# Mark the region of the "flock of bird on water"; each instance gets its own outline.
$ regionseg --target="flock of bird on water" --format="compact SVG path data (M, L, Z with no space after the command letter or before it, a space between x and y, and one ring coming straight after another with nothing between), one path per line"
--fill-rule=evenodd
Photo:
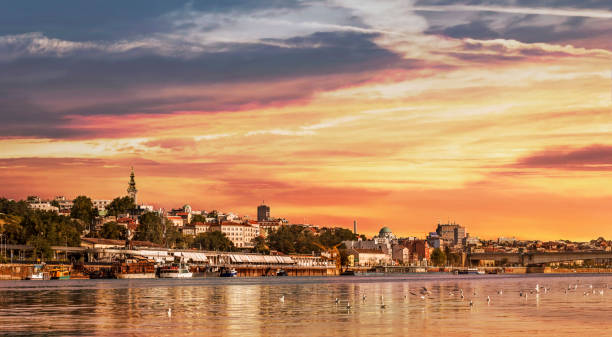
M545 294L551 291L551 287L542 287L537 283L533 289L522 289L518 290L519 296L528 299L529 294L534 294L537 299L542 291ZM426 287L421 287L417 295L414 291L409 291L409 295L419 298L423 301L427 299L434 299L433 297L429 297L433 292ZM601 289L598 290L594 288L592 284L586 284L582 287L588 288L588 291L583 291L583 296L588 296L592 294L598 294L602 296L604 295L604 290L608 288L608 284L604 284ZM461 300L465 300L465 297L463 289L457 287L448 293L448 297L453 297L458 293ZM567 289L562 289L566 295L569 291L573 291L577 292L580 281L577 283L572 285L568 285ZM383 294L380 297L380 308L384 310L387 306L385 303ZM352 308L350 300L346 300L346 309L350 309ZM491 297L487 294L486 299L487 305L491 305ZM340 306L341 302L339 298L335 298L334 303ZM362 294L362 300L365 304L367 298L367 294ZM473 300L469 299L468 305L471 307L475 306ZM279 298L280 303L285 303L285 296L284 295ZM504 292L502 289L497 290L497 295L502 296ZM476 288L473 291L473 297L477 297ZM404 295L404 300L408 300L408 295Z
M530 294L535 295L536 299L539 298L541 291L545 294L552 291L550 287L542 286L542 287L537 283L534 288L524 289L519 289L518 293L520 297L524 297L526 301ZM596 295L604 296L604 290L609 288L607 284L605 284L599 289L594 288L593 284L584 284L580 286L588 290L583 291L583 296ZM414 291L409 291L409 295L419 298L423 301L427 299L436 299L428 296L432 295L432 291L423 286L416 294ZM448 293L448 297L453 297L458 293L461 300L465 300L465 297L463 289L457 287ZM568 287L562 289L565 295L569 292L578 292L578 288L580 283L580 279L577 283L568 285ZM385 303L383 294L380 297L380 308L384 310L387 306ZM352 308L350 300L346 300L346 309L349 310ZM279 303L285 303L285 296L283 295L279 297ZM489 294L486 297L487 306L491 304L491 299ZM334 301L335 305L340 305L342 301L336 297ZM367 294L362 294L362 302L365 303L367 299ZM468 303L469 307L474 307L474 302L470 298ZM169 307L167 313L168 317L172 317L172 309ZM497 290L497 295L502 296L504 292L502 289ZM476 289L473 289L473 297L477 297ZM404 295L404 300L408 300L408 295Z

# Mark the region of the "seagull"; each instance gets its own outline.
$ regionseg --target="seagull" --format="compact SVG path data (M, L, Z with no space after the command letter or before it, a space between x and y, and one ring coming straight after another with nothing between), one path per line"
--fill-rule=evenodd
M420 298L423 300L425 300L425 296L421 295Z
M408 298L408 296L406 295L404 295L404 300L407 300Z
M502 295L503 294L503 290L501 288L497 293L499 294L497 295Z
M284 303L285 299L284 295L280 297L279 300L281 303Z
M519 294L520 297L524 296L523 295L522 289Z
M473 304L472 300L470 300L469 305L471 308L473 305Z
M490 304L490 300L491 301L489 296L487 296L487 303Z
M171 317L172 315L172 309L170 308L169 307L167 313L168 317Z
M347 305L346 308L349 309L351 308L350 302L347 301Z
M366 301L366 294L363 294L362 299L364 301Z
M599 294L603 296L604 295L604 291L602 288L599 292Z
M385 309L386 305L385 307L383 295L381 295L381 309Z
M335 298L335 303L338 304L339 303L339 299L337 298Z
M536 292L539 292L539 284L536 284L535 288Z

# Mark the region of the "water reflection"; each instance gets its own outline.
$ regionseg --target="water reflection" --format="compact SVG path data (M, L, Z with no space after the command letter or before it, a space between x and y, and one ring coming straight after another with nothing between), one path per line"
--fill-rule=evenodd
M584 335L603 332L612 327L609 317L612 312L610 302L612 277L595 275L493 276L412 275L391 277L278 278L166 280L84 280L62 281L0 281L0 326L5 334L100 335L139 334L146 335L208 335L231 336L285 335L307 336L376 335L431 335L472 336L544 334L549 335ZM170 318L167 313L170 307L173 311ZM539 294L535 289L536 284L541 288Z

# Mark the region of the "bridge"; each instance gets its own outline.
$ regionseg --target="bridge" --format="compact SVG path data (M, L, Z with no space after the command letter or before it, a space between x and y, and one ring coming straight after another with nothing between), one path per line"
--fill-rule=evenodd
M606 251L582 251L578 252L536 252L514 253L474 253L468 254L467 259L471 264L476 264L480 261L486 260L501 263L526 266L533 265L540 265L557 262L567 262L581 260L612 260L612 252Z

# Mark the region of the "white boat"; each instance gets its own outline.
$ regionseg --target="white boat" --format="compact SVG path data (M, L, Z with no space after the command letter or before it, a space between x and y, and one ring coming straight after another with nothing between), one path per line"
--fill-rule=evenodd
M236 277L237 275L237 271L233 268L231 269L226 269L220 272L220 277Z
M28 277L25 279L32 280L49 280L50 278L50 277L49 273L48 273L40 271L39 272L33 273Z
M49 280L51 275L47 272L43 272L44 264L36 264L35 266L34 264L34 269L31 275L30 275L25 279L30 280Z
M193 273L189 271L188 265L181 263L174 263L171 265L164 266L160 268L159 277L162 278L189 278L193 277Z

